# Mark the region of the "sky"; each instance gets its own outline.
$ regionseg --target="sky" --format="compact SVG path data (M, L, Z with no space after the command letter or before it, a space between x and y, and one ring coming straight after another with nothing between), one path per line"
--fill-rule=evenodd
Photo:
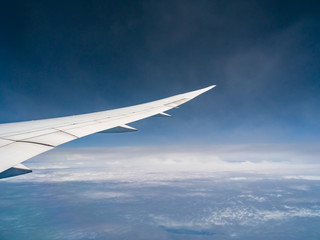
M145 121L136 125L141 131L127 141L122 136L113 140L98 136L72 144L108 144L134 141L140 144L150 143L161 144L176 142L220 143L259 142L264 143L319 142L320 98L319 64L320 48L319 7L316 1L188 1L8 1L2 3L1 13L0 64L0 85L1 123L71 115L127 106L154 100L216 84L216 88L172 113L175 118Z
M41 119L86 113L134 105L163 98L217 84L215 88L176 109L170 110L171 118L151 118L130 124L139 131L125 134L95 134L60 146L53 150L24 162L34 172L0 181L0 239L8 240L22 239L31 233L33 239L81 240L96 239L228 239L320 239L320 165L319 158L320 126L320 6L318 1L228 1L177 1L31 1L1 1L0 13L0 123Z

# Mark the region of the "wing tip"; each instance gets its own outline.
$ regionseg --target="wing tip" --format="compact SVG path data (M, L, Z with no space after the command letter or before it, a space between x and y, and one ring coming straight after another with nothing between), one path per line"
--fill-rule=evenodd
M215 87L216 87L216 85L213 85L209 86L205 88L199 89L202 90L204 92L208 91Z
M191 99L196 97L210 90L215 87L216 87L216 85L213 85L197 90L187 93L188 95L192 95L190 97Z

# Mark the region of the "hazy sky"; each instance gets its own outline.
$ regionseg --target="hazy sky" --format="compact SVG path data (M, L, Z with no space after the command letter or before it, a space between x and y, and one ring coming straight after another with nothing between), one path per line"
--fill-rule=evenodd
M319 142L320 92L320 15L317 1L185 1L3 1L0 11L0 122L6 122L45 118L103 110L136 104L216 84L216 88L178 110L173 110L174 119L152 119L134 124L141 132L123 136L93 136L72 144L97 145L140 143L168 144L186 142L209 143L296 142Z

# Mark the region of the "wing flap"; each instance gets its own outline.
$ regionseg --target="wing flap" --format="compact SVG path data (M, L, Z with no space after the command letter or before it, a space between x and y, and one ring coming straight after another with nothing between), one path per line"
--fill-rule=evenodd
M77 139L77 137L75 136L62 131L56 130L56 132L35 137L26 139L26 141L49 145L53 146L57 146L70 141Z

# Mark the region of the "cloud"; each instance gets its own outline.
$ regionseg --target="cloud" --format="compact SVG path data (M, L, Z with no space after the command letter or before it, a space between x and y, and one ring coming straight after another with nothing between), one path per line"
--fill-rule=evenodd
M308 176L299 175L295 176L286 176L283 178L288 179L304 180L318 181L320 180L320 176Z
M86 192L82 194L81 193L81 197L83 197L91 199L106 199L123 198L127 198L132 197L131 194L121 192L99 191L88 191L90 192Z
M238 196L241 198L245 198L259 202L263 202L267 200L263 197L255 196L251 194L247 194L249 195L242 195Z
M66 149L58 149L43 155L25 163L29 167L35 171L31 174L6 180L9 181L80 181L126 181L158 184L162 181L170 181L206 178L216 181L220 179L235 181L258 180L272 176L288 179L320 180L319 174L320 164L318 160L319 149L315 146L283 145L273 145L225 145L181 147L161 146L145 147L89 148L78 149L74 148Z
M44 166L36 166L32 168L35 169L40 170L51 169L62 169L69 168L68 166L62 165L48 165Z
M240 208L236 207L228 207L226 208L217 210L212 212L211 215L203 219L203 222L207 224L222 225L232 225L236 224L245 225L255 225L263 223L274 220L278 221L289 220L296 217L320 217L320 209L318 208L312 209L314 208L294 208L282 210L260 210L255 208L245 207Z
M181 229L179 228L187 229L185 228L194 229L212 229L213 226L230 226L234 225L247 226L254 226L265 223L269 221L288 221L294 218L320 217L320 211L319 207L315 208L302 208L290 207L286 206L283 210L262 210L258 208L254 207L246 206L247 207L239 206L235 206L231 207L224 207L213 210L208 210L207 216L202 216L198 218L183 219L183 220L167 215L151 215L150 218L157 224L164 227L168 228Z

